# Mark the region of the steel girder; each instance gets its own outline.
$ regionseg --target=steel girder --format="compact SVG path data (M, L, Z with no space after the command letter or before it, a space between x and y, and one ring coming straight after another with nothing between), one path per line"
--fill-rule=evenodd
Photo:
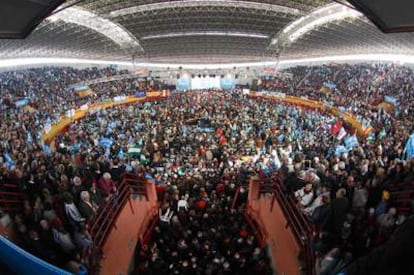
M268 35L272 35L285 25L296 17L290 15L276 16L267 14L257 10L249 10L238 8L220 7L189 7L182 8L178 7L170 10L156 10L147 12L143 15L130 14L122 17L115 18L120 24L124 26L133 34L138 37L171 32L183 31L247 31L261 33Z
M143 6L143 9L150 9L152 4L158 4L158 6L164 5L168 6L162 3L169 3L170 7L179 6L182 1L178 0L169 1L167 0L130 0L126 1L122 0L86 0L79 4L80 5L99 14L108 14L113 11L119 10L136 6ZM242 0L242 2L247 2L244 6L250 9L254 8L255 6L260 9L263 4L274 5L297 9L303 12L307 12L311 10L316 7L332 2L333 1L327 0ZM210 1L212 6L218 6L217 1ZM238 6L244 5L243 4L239 4ZM228 5L232 5L230 2Z
M272 59L280 54L280 59L355 53L399 53L414 54L414 34L383 34L364 17L348 19L322 24L283 48L282 52L268 46L271 39L256 39L244 37L208 36L199 35L168 38L153 38L140 41L141 37L161 35L183 32L223 32L256 33L265 36L273 37L291 22L330 2L329 0L235 0L225 1L215 0L176 0L172 1L162 0L87 0L75 5L120 25L135 37L143 47L144 53L132 48L122 47L107 37L86 27L62 21L45 21L25 40L0 40L0 58L25 57L71 57L96 59L129 60L133 57L140 60L173 61L191 60L208 62L214 60L240 61ZM142 6L136 12L115 17L111 12L135 6ZM281 6L299 10L299 13L282 12ZM78 0L70 0L66 5L76 2ZM196 1L204 3L197 6ZM184 1L188 4L180 5ZM243 2L239 5L233 4Z
M405 33L385 34L380 31L370 22L364 18L360 18L356 20L348 20L327 24L305 35L284 49L283 54L284 58L319 56L330 54L342 54L387 53L394 53L414 54L414 33Z

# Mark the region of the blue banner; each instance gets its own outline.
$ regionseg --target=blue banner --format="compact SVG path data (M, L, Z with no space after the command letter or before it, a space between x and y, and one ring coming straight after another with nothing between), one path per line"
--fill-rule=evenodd
M142 91L142 92L138 90L138 91L135 92L135 97L139 98L142 97L146 97L146 92Z
M182 77L177 80L177 90L181 90L181 91L185 90L189 90L191 87L191 79L188 77Z
M331 89L335 89L337 86L335 83L331 82L324 82L323 85L324 86Z
M225 77L220 79L220 85L221 89L225 90L229 90L234 89L236 85L235 80L233 77Z
M21 107L25 106L29 104L29 100L27 99L21 99L23 100L19 100L15 102L15 106L17 107Z
M398 102L396 98L392 96L385 96L384 101L385 99L385 102L392 104L395 106L399 105L398 104Z
M90 88L87 86L83 85L81 86L77 86L73 87L74 91L82 91L87 90Z

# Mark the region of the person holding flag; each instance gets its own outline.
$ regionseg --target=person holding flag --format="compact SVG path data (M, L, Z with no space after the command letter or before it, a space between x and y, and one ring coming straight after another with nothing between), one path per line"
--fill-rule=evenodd
M409 160L413 158L414 158L414 125L412 128L412 133L409 137L407 142L405 146L405 148L403 152L403 157L405 160Z

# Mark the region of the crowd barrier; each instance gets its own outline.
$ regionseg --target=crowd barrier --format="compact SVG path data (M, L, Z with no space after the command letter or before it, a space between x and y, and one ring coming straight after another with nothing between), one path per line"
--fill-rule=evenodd
M101 110L114 107L120 105L129 104L139 102L153 101L156 100L165 99L169 97L169 91L153 91L145 93L147 94L141 97L131 96L116 97L112 99L101 102L88 105L87 104L83 105L77 110L70 110L64 115L59 118L59 123L52 125L50 129L43 136L43 142L49 143L53 140L55 136L61 132L68 126L73 122L82 118L89 114L97 112Z
M355 116L347 112L343 113L338 108L326 105L322 102L313 100L303 97L289 96L283 93L271 93L273 94L259 92L255 92L251 91L249 94L249 97L254 98L262 98L270 100L274 100L297 105L303 107L325 111L325 110L329 112L333 115L341 118L347 123L357 130L358 135L365 137L373 130L371 126L365 129L364 129L361 122L357 120Z
M79 108L80 109L68 111L66 115L62 116L57 124L53 125L43 136L43 140L47 143L50 143L57 134L61 132L74 121L78 120L84 117L88 114L96 112L100 110L114 107L119 105L150 101L155 100L168 98L170 95L169 91L153 91L151 92L147 92L145 96L139 97L134 96L122 97L116 97L113 99L89 105L84 105ZM307 108L329 111L332 115L339 117L356 129L358 135L365 137L373 130L371 126L364 129L361 122L357 120L355 116L347 112L343 113L337 107L328 106L321 102L302 97L289 96L283 93L276 93L270 94L250 91L249 97L254 98L261 98L279 101L296 105Z

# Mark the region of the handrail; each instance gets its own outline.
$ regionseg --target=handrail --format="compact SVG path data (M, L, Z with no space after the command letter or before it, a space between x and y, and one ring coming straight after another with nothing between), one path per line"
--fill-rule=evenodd
M311 228L308 221L301 211L297 207L293 199L287 195L286 190L284 185L276 175L274 178L273 193L278 202L285 217L287 221L286 227L290 227L297 242L303 253L304 261L306 265L306 274L311 275L315 274L314 273L315 256L310 247L309 241L312 233Z
M261 248L264 248L266 245L266 240L268 235L265 229L265 227L262 221L258 216L257 212L249 205L246 210L245 213L245 218L252 230L258 241Z
M14 196L19 197L24 197L24 194L20 192L14 192L4 191L0 191L0 195Z
M133 194L139 194L147 196L145 187L140 189L139 184L146 184L146 181L139 178L135 175L125 173L122 175L122 179L118 187L117 193L110 198L103 207L90 228L90 232L92 236L93 242L92 252L91 250L87 256L89 259L90 264L89 269L92 274L94 274L99 263L96 261L97 255L101 253L104 244L109 236L112 229L116 226L115 222L127 202Z
M142 224L146 226L140 230L147 228L149 229L145 230L143 234L141 239L141 243L142 245L146 245L148 243L152 236L156 226L157 226L159 217L158 216L156 214L150 223L149 227L148 224L149 221L147 221L145 225L144 223Z
M12 213L17 212L22 209L23 206L22 201L23 197L24 199L24 194L19 190L17 186L8 184L4 184L0 186L1 188L6 187L6 190L12 189L16 189L16 192L6 191L0 191L0 209Z

